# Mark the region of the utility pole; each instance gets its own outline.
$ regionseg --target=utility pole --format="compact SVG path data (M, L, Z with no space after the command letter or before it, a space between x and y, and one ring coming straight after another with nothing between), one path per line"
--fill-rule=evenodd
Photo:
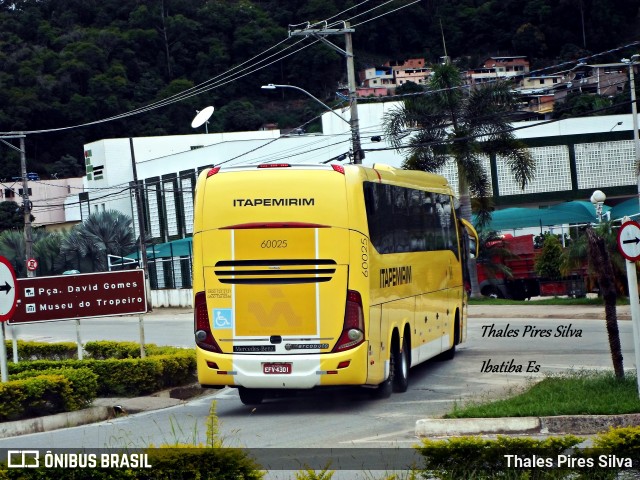
M28 182L26 162L25 137L24 133L21 132L17 134L5 135L0 136L0 141L14 150L20 152L21 166L21 175L23 190L22 199L23 197L24 226L25 254L25 268L28 263L29 259L33 258L33 244L31 218L31 203L29 199L28 188ZM14 139L18 138L20 142L19 148L8 142L4 139ZM27 270L27 277L35 277L35 271Z
M33 258L33 242L32 235L31 212L31 203L29 199L28 188L28 182L26 162L25 139L25 135L23 134L19 137L20 143L21 169L23 192L24 227L25 249L25 265L28 265L29 259ZM34 277L36 272L27 268L27 277Z
M149 277L148 268L148 262L146 250L146 244L144 218L144 214L142 192L138 180L134 146L132 137L129 138L132 168L133 184L134 193L135 197L139 231L139 241L140 257L145 276L145 280L148 281Z
M353 49L352 34L355 30L350 27L348 22L343 22L344 27L336 29L327 28L325 21L324 26L320 27L313 26L308 23L305 29L289 30L289 36L311 36L319 40L345 56L347 65L347 74L350 109L350 122L353 157L354 164L361 164L364 157L364 152L362 152L359 129L359 122L357 104L357 97L355 71ZM325 38L328 35L345 35L345 48L344 50L334 44Z

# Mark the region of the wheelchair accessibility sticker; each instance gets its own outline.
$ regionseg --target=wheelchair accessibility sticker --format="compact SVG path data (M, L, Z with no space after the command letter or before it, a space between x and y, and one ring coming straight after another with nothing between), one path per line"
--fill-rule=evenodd
M214 318L213 327L215 329L228 329L233 327L233 316L232 309L213 309L213 320Z

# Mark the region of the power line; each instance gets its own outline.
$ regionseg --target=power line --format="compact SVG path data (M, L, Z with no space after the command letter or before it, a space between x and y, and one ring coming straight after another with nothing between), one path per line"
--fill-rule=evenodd
M181 93L168 98L128 112L114 116L71 126L36 130L26 130L20 132L24 134L34 134L49 133L79 128L95 125L125 118L142 113L146 112L184 100L221 86L244 77L250 74L260 70L311 46L315 41L296 50L263 65L255 68L241 75L230 78L225 78L211 86L201 88L188 94ZM0 135L12 134L17 132L0 132ZM300 43L302 39L294 44Z
M377 19L381 18L387 15L395 12L420 2L422 0L414 0L414 1L399 7L367 20L361 22L351 26L354 28L356 27ZM385 4L379 5L381 6L385 5L390 2L386 2ZM375 7L378 8L380 7ZM354 18L356 17L351 17Z
M243 66L285 43L290 36L248 60L207 81L166 98L142 107L137 108L127 112L110 117L71 126L36 130L25 130L20 133L27 134L49 133L85 127L122 119L169 105L192 97L234 81L267 67L292 55L318 42L317 40L261 66L262 63L303 41L302 39L288 46L284 50L275 53L247 67L239 69ZM367 2L368 0L341 12L341 14ZM384 3L364 13L377 9L389 2ZM381 15L377 18L393 13L397 9ZM11 134L16 132L0 132L0 134ZM242 71L247 73L239 75ZM410 4L398 8L404 8ZM362 15L358 14L351 18ZM328 18L333 18L339 14ZM232 74L235 70L239 71Z

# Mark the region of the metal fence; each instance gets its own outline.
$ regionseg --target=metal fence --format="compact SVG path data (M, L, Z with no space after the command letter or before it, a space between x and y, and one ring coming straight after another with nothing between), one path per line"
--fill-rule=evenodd
M164 256L166 252L159 252L159 245L149 245L147 249L148 259L147 263L151 290L166 289L186 289L192 287L192 256L190 248L187 255L173 254L170 244L164 244L169 246L169 256ZM92 268L92 262L81 256L79 251L58 256L58 268L53 268L52 262L40 261L35 273L36 277L58 275L65 273L87 273L92 270L99 271ZM142 267L138 261L139 250L129 256L104 254L104 259L100 263L105 266L107 271L117 271ZM21 277L25 277L23 262L14 266L17 272L22 272Z
M153 290L162 289L171 289L192 288L192 260L191 256L182 256L184 257L156 258L148 261L148 266L150 283Z
M147 247L147 264L149 275L150 284L152 290L164 289L179 289L192 287L192 252L190 239L183 239L177 241L160 244L152 244ZM139 248L135 253L130 255L134 259L130 259L138 266ZM126 265L121 265L121 268L126 268Z

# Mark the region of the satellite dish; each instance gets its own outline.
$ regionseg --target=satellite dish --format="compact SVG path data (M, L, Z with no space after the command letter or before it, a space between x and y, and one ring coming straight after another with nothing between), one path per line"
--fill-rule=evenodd
M206 106L203 110L199 111L192 121L191 126L193 128L197 128L201 126L206 123L213 113L214 111L214 106Z

